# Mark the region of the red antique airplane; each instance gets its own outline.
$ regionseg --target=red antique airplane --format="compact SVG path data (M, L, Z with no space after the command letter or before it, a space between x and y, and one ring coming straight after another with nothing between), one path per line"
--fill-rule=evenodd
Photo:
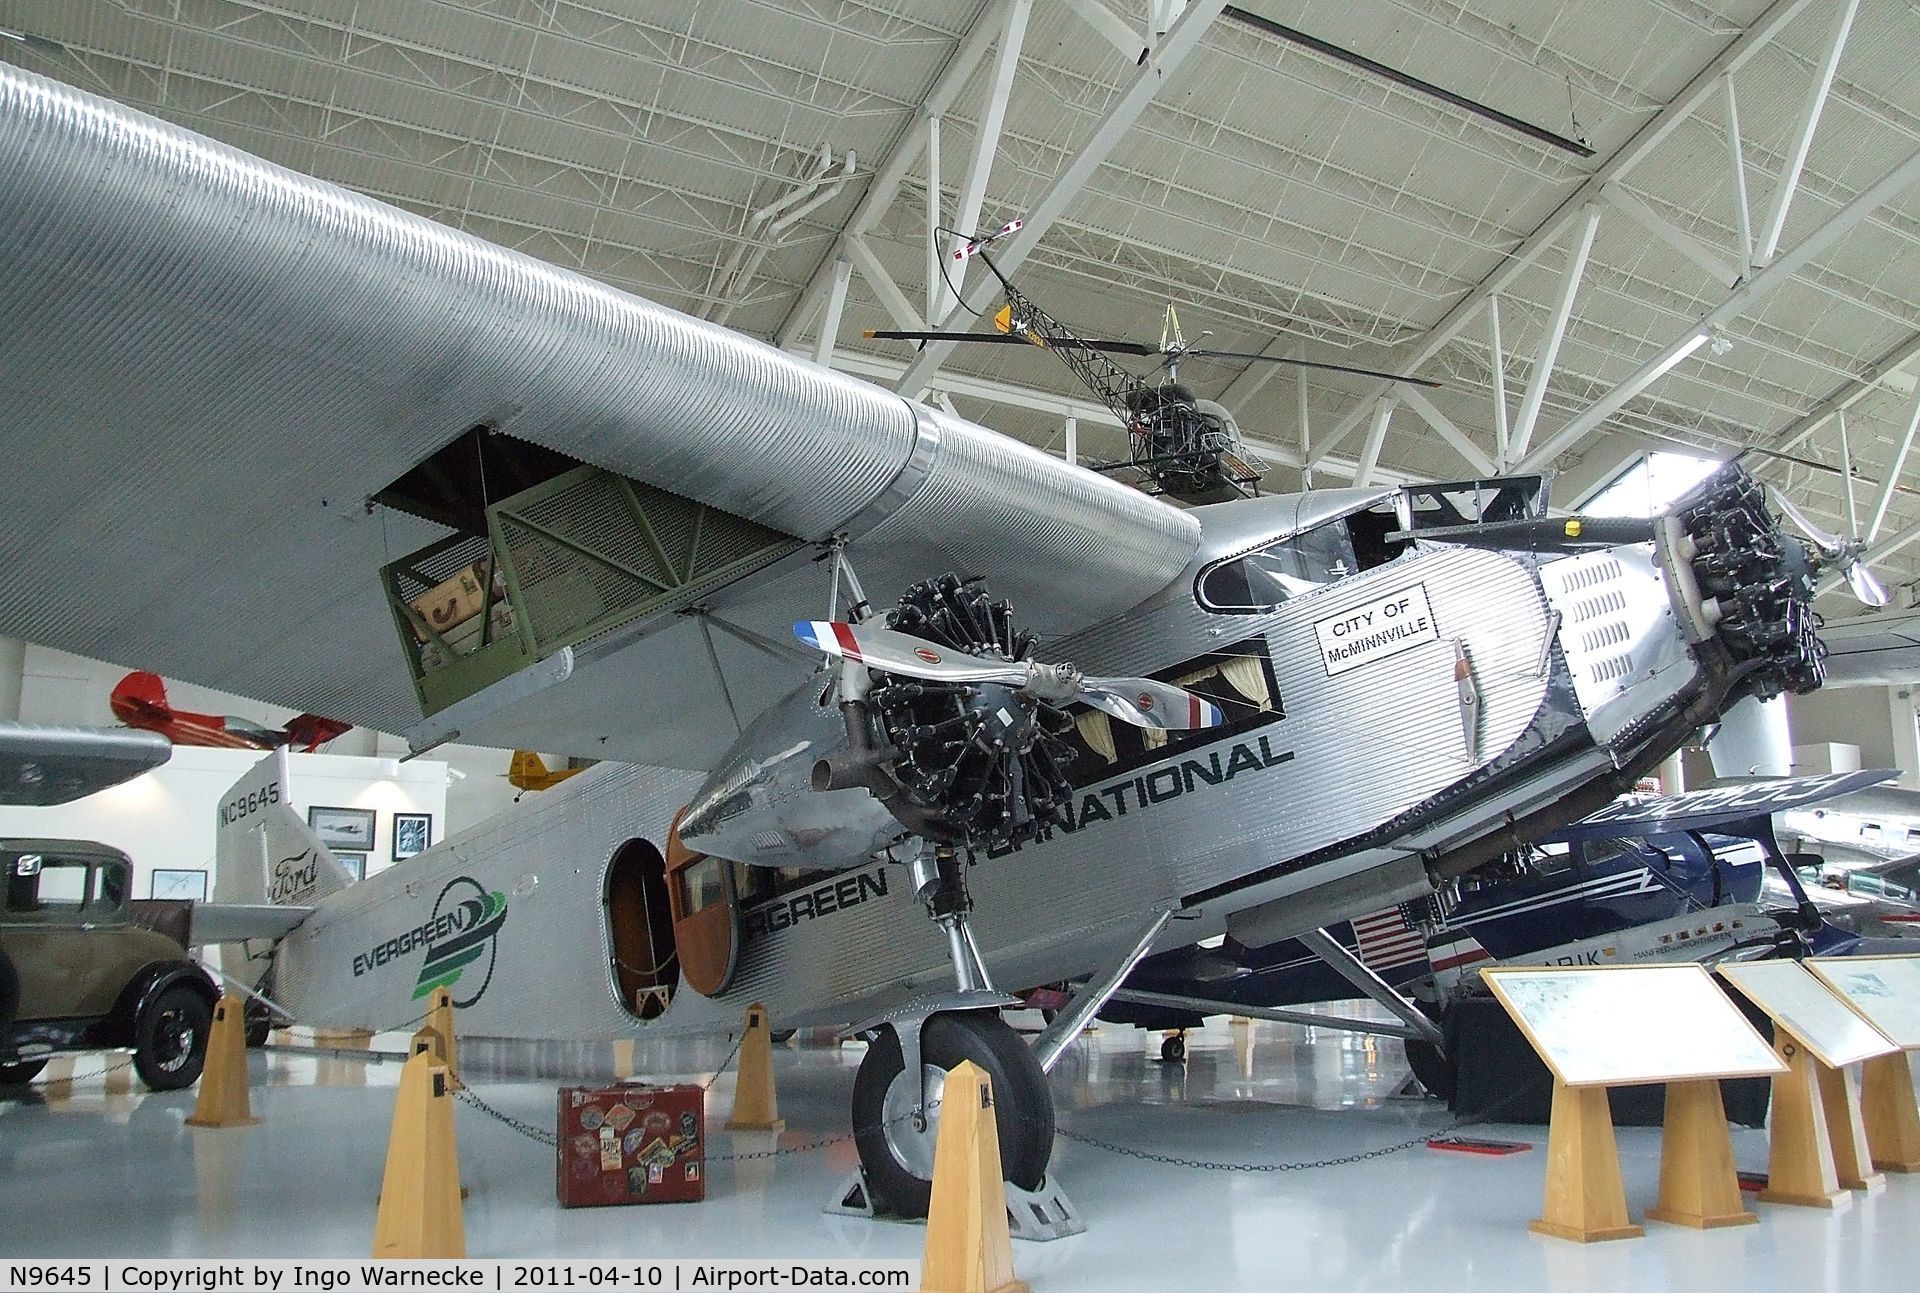
M129 673L113 690L108 701L114 716L130 727L160 732L176 744L219 747L269 749L285 746L308 753L350 729L353 725L306 712L296 716L282 728L269 728L238 716L220 716L175 709L170 705L162 678L148 670Z

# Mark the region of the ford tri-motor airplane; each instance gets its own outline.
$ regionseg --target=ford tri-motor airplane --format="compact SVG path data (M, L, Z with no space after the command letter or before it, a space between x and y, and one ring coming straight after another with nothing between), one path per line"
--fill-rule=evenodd
M1599 807L1737 700L1819 686L1812 580L1835 557L1783 535L1753 481L1729 467L1654 521L1548 519L1539 479L1271 495L1183 511L940 410L31 74L0 67L0 333L8 394L0 539L27 558L0 569L0 631L403 734L417 751L451 739L604 760L534 800L357 885L300 837L270 759L227 799L229 829L263 828L256 846L222 855L221 900L283 905L285 933L256 946L267 995L308 1023L381 1029L408 1024L433 985L450 985L472 1034L573 1039L732 1029L755 1000L783 1027L847 1024L872 1041L854 1085L853 1122L872 1193L901 1213L925 1209L943 1071L971 1058L994 1078L1007 1177L1031 1189L1047 1170L1053 1114L1044 1074L1142 955L1223 933L1256 947L1415 895ZM1033 1046L999 1021L1008 990L1083 978L1085 985Z

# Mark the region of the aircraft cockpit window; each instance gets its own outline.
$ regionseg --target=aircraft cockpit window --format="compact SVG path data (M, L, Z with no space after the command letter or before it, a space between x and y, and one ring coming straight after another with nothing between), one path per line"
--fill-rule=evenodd
M1358 566L1344 519L1271 544L1240 557L1220 563L1203 574L1198 592L1202 604L1219 611L1254 612L1270 610L1286 601L1357 572Z

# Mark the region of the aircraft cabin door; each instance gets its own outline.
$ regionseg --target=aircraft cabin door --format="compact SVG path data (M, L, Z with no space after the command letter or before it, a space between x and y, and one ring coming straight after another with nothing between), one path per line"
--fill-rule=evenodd
M721 859L694 852L680 842L677 814L667 842L666 871L683 978L690 988L709 998L718 996L731 984L737 965L740 936L737 899L731 866Z

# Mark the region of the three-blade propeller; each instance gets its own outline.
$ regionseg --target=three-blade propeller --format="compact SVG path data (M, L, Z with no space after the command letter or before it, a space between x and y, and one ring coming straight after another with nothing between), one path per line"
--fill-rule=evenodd
M1890 594L1876 574L1863 560L1866 544L1859 539L1847 540L1822 531L1778 489L1773 489L1773 498L1780 510L1816 547L1823 563L1837 566L1857 599L1869 607L1883 607L1890 601Z
M1223 709L1205 697L1171 684L1140 677L1084 677L1070 665L1050 665L1030 660L995 660L943 649L907 634L870 625L855 625L833 621L796 622L793 632L799 641L835 657L901 676L953 683L994 683L1010 686L1054 705L1079 701L1138 727L1174 731L1216 727L1226 722Z

